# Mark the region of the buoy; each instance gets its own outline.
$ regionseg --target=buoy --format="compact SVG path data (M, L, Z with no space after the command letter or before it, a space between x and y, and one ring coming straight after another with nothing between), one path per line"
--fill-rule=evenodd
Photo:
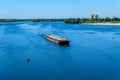
M30 62L30 58L27 58L27 62L29 63Z

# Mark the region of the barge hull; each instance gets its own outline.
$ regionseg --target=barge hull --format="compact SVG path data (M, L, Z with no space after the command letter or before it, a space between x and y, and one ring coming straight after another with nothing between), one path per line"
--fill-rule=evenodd
M66 39L59 36L57 36L52 34L48 34L46 37L46 39L57 44L62 45L69 45L69 40Z

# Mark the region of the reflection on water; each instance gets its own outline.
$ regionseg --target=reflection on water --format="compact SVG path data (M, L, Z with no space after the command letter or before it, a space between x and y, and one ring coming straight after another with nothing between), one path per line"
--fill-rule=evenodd
M65 24L61 22L50 23L46 22L39 23L37 22L20 22L16 23L12 22L14 23L0 23L0 80L16 80L20 79L27 80L39 80L37 79L46 80L120 80L120 34L119 36L120 31L120 27L118 26L107 26L77 25ZM40 37L39 35L44 35L49 33L51 33L65 37L71 41L69 47L67 46L59 46L44 39L44 37ZM29 60L29 65L28 62L28 58Z

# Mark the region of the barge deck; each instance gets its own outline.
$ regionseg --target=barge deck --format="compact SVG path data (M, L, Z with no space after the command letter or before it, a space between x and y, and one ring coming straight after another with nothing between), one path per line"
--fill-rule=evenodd
M51 34L48 34L46 37L46 39L52 42L56 43L60 45L69 45L69 43L70 41L65 38L62 38L62 37Z

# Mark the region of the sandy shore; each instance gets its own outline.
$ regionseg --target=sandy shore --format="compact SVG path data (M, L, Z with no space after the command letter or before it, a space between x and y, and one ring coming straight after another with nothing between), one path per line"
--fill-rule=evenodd
M120 23L86 23L84 24L95 25L105 25L116 26L120 26Z

